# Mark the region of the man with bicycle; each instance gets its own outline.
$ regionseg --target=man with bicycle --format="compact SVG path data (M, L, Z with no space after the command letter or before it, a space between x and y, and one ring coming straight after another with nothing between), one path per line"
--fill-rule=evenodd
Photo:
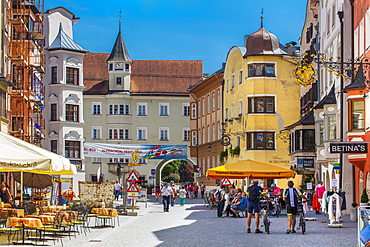
M260 205L260 201L261 197L262 196L271 201L273 201L273 199L269 198L265 193L264 195L263 188L259 186L258 185L258 180L254 180L251 186L250 185L247 189L248 198L247 196L248 201L247 210L248 214L247 219L247 233L251 233L250 225L251 227L251 219L254 211L255 217L255 224L256 226L255 233L262 233L264 232L259 229L259 217L261 209Z
M292 233L296 233L295 229L296 221L296 217L298 210L298 202L299 198L303 198L307 200L308 200L297 188L293 188L294 184L294 182L289 180L287 184L289 188L284 190L283 195L283 199L286 203L286 207L288 220L287 225L288 223L288 228L286 232L286 234Z

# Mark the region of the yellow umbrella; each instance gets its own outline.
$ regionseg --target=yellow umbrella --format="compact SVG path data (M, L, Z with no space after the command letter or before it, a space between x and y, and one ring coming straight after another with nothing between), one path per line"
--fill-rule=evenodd
M243 179L247 177L257 179L271 179L286 178L290 178L295 176L295 172L291 170L268 164L251 160L245 160L234 163L230 164L208 169L207 173L207 177L214 179L221 179L226 177L230 179Z

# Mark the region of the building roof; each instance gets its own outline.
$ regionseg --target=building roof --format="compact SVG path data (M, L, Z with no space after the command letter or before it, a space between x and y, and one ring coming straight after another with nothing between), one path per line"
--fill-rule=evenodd
M131 68L131 93L134 95L179 95L188 96L187 88L191 85L197 84L202 78L202 61L194 60L133 60ZM109 80L108 67L106 61L110 54L108 53L87 53L84 57L84 81L85 89L84 94L88 94L92 95L99 94L109 94Z
M313 108L315 109L319 109L324 107L324 105L329 104L336 104L337 102L335 96L334 89L334 85L333 85L329 93L330 94L328 94Z
M280 47L280 43L278 37L274 34L268 31L263 27L260 28L260 29L249 36L247 40L246 45L247 50L244 56L244 57L254 55L264 55L283 54L287 54Z
M52 43L48 48L45 49L50 50L66 50L80 52L85 53L88 51L79 45L63 31L62 24L60 22L59 31L56 37Z
M121 33L121 31L119 31L114 45L109 57L108 57L107 61L132 61L129 55Z
M349 85L345 87L345 91L347 91L351 89L356 89L365 88L366 86L365 82L366 80L366 76L364 76L363 66L362 63L361 63L356 73L353 81Z
M300 120L289 126L285 127L285 129L291 129L298 125L314 125L315 123L314 115L314 111L312 109L310 112L300 119Z

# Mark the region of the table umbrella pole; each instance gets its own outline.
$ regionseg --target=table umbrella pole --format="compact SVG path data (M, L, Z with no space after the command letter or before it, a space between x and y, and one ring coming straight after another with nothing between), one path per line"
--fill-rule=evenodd
M24 191L23 185L23 181L24 183L23 178L23 174L24 176L23 171L20 171L20 176L21 186L21 190L20 201L22 204L23 200L23 192L24 194L23 189Z

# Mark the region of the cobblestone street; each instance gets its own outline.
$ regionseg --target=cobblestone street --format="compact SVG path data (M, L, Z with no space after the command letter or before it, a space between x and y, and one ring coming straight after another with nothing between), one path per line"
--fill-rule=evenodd
M299 230L296 234L286 234L286 216L284 215L278 218L271 217L271 234L254 234L254 224L252 224L252 233L246 234L246 222L245 218L217 218L215 209L211 210L203 206L203 201L199 199L187 200L185 207L181 207L177 204L170 208L170 213L163 213L161 202L150 201L145 209L145 204L139 203L141 208L138 217L120 216L120 227L101 229L92 229L88 236L80 235L75 238L63 241L65 246L94 246L98 247L107 246L159 246L163 247L168 246L356 246L357 242L356 233L356 223L350 222L348 217L344 217L343 228L328 228L326 223L322 223L326 218L322 215L312 215L317 217L317 221L311 221L307 222L307 232L303 236Z

